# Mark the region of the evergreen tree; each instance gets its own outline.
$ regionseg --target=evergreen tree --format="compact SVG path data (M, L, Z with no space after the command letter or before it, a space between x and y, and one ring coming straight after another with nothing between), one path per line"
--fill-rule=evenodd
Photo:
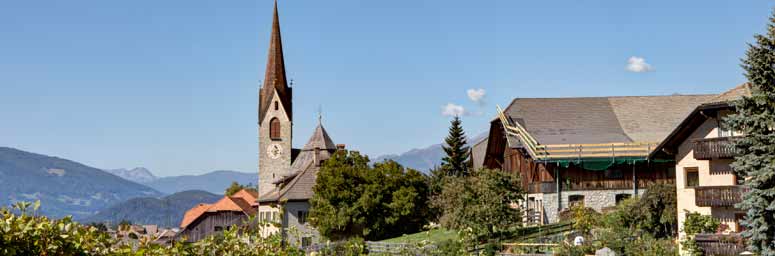
M755 35L756 43L749 45L746 58L742 60L745 73L751 87L751 96L742 99L734 103L737 113L726 119L728 125L736 131L740 132L745 135L734 142L738 155L732 165L733 170L739 175L747 178L744 185L750 188L750 192L745 194L743 201L738 206L746 211L747 215L743 223L748 229L741 234L749 241L749 249L760 255L775 255L775 133L773 129L775 125L775 12L768 26L768 31L766 35Z
M469 147L465 145L467 144L464 131L462 127L460 118L456 115L451 122L448 135L445 139L445 145L443 146L446 156L442 158L443 163L442 168L446 171L448 175L455 176L468 176L468 169Z

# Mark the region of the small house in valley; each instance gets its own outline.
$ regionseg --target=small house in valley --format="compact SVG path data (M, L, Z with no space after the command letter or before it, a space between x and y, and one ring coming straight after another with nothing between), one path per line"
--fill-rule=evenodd
M198 204L185 213L180 225L181 230L177 237L184 238L186 242L195 242L207 237L221 232L234 226L240 226L248 224L249 217L255 215L258 208L257 198L258 194L254 191L244 189L230 196L225 196L220 200L212 204Z

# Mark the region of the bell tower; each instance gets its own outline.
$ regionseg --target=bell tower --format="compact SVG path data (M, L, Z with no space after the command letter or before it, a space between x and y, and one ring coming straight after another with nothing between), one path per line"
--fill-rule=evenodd
M292 148L292 89L288 86L286 77L278 13L277 2L275 1L267 64L262 87L259 92L258 116L259 134L259 194L263 195L272 190L275 186L272 182L282 177L290 174Z

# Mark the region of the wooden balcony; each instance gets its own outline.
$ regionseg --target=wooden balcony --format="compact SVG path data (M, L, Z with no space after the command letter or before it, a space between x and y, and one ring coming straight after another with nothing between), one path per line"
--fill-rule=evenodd
M695 139L693 142L693 146L694 158L700 160L723 159L727 159L735 157L735 151L731 141L734 137L717 137L719 138Z
M544 182L530 183L528 186L528 193L532 194L537 193L556 193L556 186L555 182L551 181L553 182Z
M734 205L742 201L742 195L748 190L742 186L701 186L699 187L695 187L695 205L702 207L734 207Z
M747 249L745 242L740 235L736 233L730 234L695 234L695 240L700 249L707 255L739 255Z

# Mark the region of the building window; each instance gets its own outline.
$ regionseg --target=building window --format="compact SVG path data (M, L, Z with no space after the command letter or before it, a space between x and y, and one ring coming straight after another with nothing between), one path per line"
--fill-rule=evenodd
M281 135L280 129L281 127L279 119L275 118L272 118L270 122L270 138L274 140L280 139Z
M615 204L618 205L623 201L632 197L631 196L630 194L616 194L615 197Z
M305 224L307 220L307 218L308 212L304 211L299 211L297 212L298 222L300 224Z
M688 167L690 168L685 168L686 178L685 187L687 188L691 188L699 186L699 175L698 168L696 167Z
M223 227L219 226L215 226L214 229L215 232L219 232L223 230Z
M278 102L276 100L274 103L274 109L275 111L279 110Z
M311 246L312 242L312 241L311 237L302 237L301 240L301 246L303 247L307 247Z
M573 207L578 205L583 207L584 205L584 196L582 195L572 195L568 197L569 203L569 207Z
M725 118L731 113L727 112L719 112L717 117L718 127L718 136L721 137L726 137L733 136L732 130L728 127L724 121Z

